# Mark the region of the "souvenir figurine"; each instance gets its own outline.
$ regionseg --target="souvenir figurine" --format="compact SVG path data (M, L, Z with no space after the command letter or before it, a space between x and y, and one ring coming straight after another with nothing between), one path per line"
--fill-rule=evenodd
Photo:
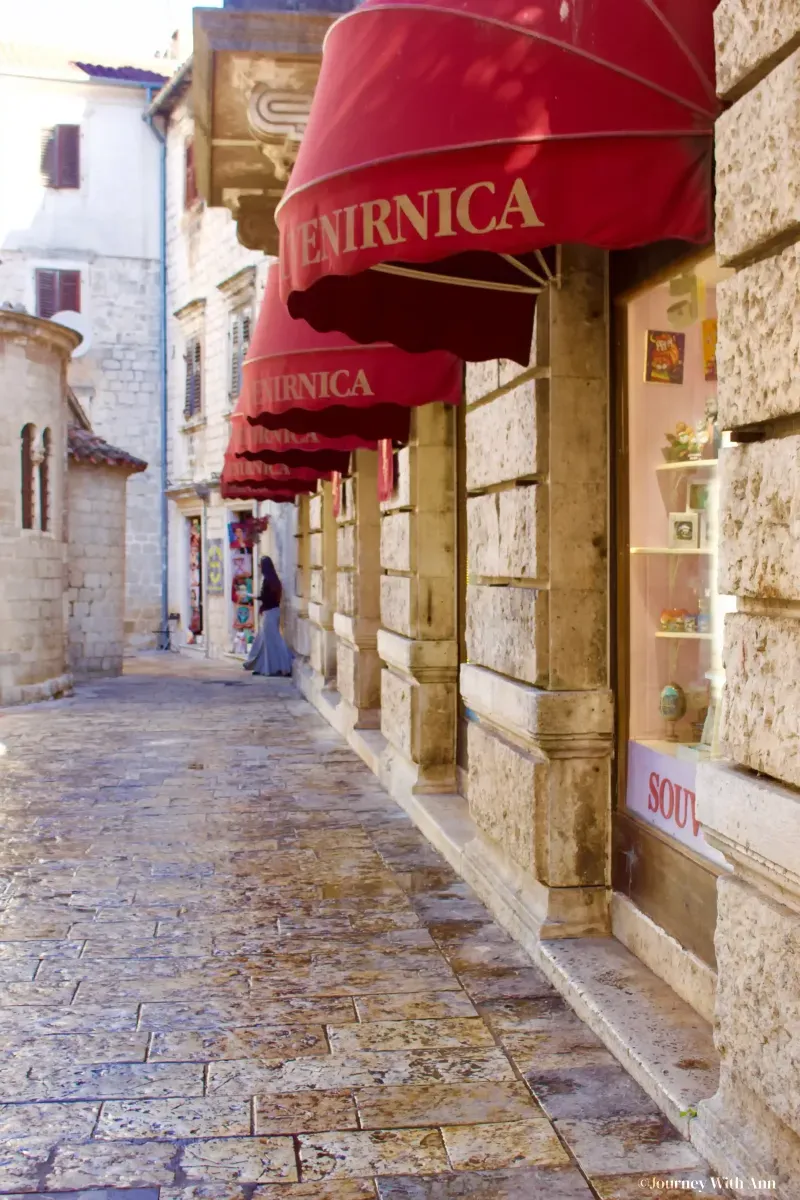
M685 694L682 688L675 683L669 683L662 690L660 697L660 712L667 725L666 741L679 741L675 730L675 725L686 713L687 706Z
M693 426L689 425L684 422L678 422L674 433L665 433L668 445L661 450L667 462L683 462L700 460L703 456L704 449L709 439L707 420L703 419Z

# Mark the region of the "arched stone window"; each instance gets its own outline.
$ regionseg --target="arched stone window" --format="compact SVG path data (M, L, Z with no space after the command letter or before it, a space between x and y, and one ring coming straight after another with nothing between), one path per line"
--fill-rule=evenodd
M49 528L50 511L49 498L49 467L52 439L51 430L47 428L43 431L41 443L41 451L38 468L39 476L39 513L40 529L46 532Z
M29 423L24 426L21 433L21 483L22 529L34 529L34 444L36 431L34 425Z

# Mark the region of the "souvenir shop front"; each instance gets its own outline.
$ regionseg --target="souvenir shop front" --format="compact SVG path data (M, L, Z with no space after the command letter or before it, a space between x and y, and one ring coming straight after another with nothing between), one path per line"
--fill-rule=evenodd
M725 276L712 251L687 258L685 252L652 274L650 254L611 256L612 334L615 343L616 509L616 672L618 721L613 871L613 888L711 969L715 967L716 879L725 866L723 856L705 840L696 811L696 766L716 754L723 683L723 616L735 603L716 590L719 537L719 454L727 439L717 421L716 288Z
M250 509L228 510L227 529L228 568L227 572L228 588L227 651L239 657L246 657L256 633L258 625L257 599L261 584L259 576L259 543L270 524L268 517L257 517Z

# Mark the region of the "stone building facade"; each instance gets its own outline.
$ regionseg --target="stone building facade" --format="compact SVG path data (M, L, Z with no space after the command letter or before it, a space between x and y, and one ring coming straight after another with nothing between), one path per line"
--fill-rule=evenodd
M69 357L80 338L72 331L9 309L0 309L0 705L41 700L66 692L72 683L67 664L64 594L68 552L67 493L67 423L66 376Z
M292 628L298 683L614 1054L739 1194L771 1193L793 1200L800 1185L798 1017L798 837L795 634L799 597L794 563L797 390L798 96L800 29L797 5L777 0L720 0L715 14L718 86L724 112L717 125L717 243L692 250L665 243L609 255L572 244L559 247L556 279L539 298L528 363L494 361L465 367L464 402L455 412L435 404L413 411L410 441L394 455L394 491L378 502L376 455L359 450L339 488L327 483L298 501ZM210 179L245 186L247 172L236 168L212 145ZM252 227L239 200L240 234Z
M6 306L0 312L0 553L0 705L41 700L68 692L74 679L121 673L124 646L126 485L129 475L146 470L146 463L109 445L91 431L86 415L65 382L70 356L81 339L75 331Z
M795 1195L800 1187L800 1046L798 1039L800 980L800 771L797 742L800 719L798 664L800 596L796 513L798 486L800 394L800 8L777 0L722 0L715 14L719 91L729 106L717 124L717 254L735 273L720 288L719 398L721 420L735 443L725 456L722 473L720 589L737 597L737 611L727 620L725 650L726 692L720 735L725 761L702 766L698 794L699 814L709 840L723 852L732 869L719 883L716 941L718 968L716 1038L721 1057L720 1091L699 1112L703 1135L738 1173L777 1178L781 1195Z
M106 59L105 65L79 64L56 50L4 46L0 54L0 105L16 118L0 127L0 158L14 168L4 171L0 194L0 294L4 301L24 305L30 313L46 316L78 306L77 323L84 337L81 352L69 365L69 382L95 430L104 439L124 445L150 465L131 479L126 518L126 644L131 649L154 646L161 623L161 473L162 447L160 337L159 144L142 118L150 96L176 64L162 59L132 67L128 61ZM77 131L70 143L71 178L54 175L52 147L63 131ZM55 291L43 292L41 280L56 281ZM65 163L68 156L59 149L58 160Z
M261 252L246 249L237 238L237 229L227 209L207 208L194 190L192 159L194 126L191 91L191 65L187 63L175 83L154 99L152 114L164 126L166 139L167 325L169 561L169 608L174 641L182 649L215 657L241 651L233 586L231 549L228 543L228 525L239 516L255 514L258 506L251 501L222 501L218 482L230 433L230 417L237 399L241 365L266 281L269 259ZM265 504L259 509L271 522L255 553L272 554L281 577L289 584L294 572L293 507ZM192 631L191 537L196 529L200 536L199 599L203 611L201 632ZM208 586L209 553L219 556L222 575ZM193 384L187 382L188 355L197 355Z
M77 681L122 674L125 643L125 606L127 494L131 478L147 469L146 463L108 444L89 429L73 421L68 431L69 468L67 485L68 541L66 592L67 614L67 655L70 672Z
M722 0L716 14L719 91L725 106L717 127L717 245L682 257L671 247L615 256L571 245L560 248L559 279L539 300L529 364L493 361L465 367L465 405L456 413L436 405L414 411L410 443L396 454L393 497L377 504L374 454L355 457L336 517L330 484L298 503L296 627L299 684L608 1046L723 1176L739 1180L738 1192L757 1194L759 1179L788 1200L800 1187L800 1060L796 1052L800 911L796 661L798 590L794 542L798 415L798 303L800 22L796 6L757 0ZM664 290L675 330L687 328L681 290L690 278L708 320L719 324L716 367L706 362L720 433L718 518L715 485L704 486L702 529L718 530L718 550L701 541L694 553L712 556L711 603L725 618L723 702L716 705L715 650L711 652L712 703L696 749L696 833L704 842L674 874L661 830L625 841L618 816L625 749L618 731L628 696L619 671L621 556L646 552L622 543L617 475L629 467L620 447L622 317L643 279ZM657 637L710 638L703 598L699 619ZM675 495L672 470L711 470L670 461L656 466L665 496Z

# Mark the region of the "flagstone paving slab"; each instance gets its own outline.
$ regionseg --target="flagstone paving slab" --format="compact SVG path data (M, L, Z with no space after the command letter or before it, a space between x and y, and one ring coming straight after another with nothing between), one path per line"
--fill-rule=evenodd
M3 713L0 806L5 839L0 843L0 1197L77 1200L560 1200L632 1200L644 1174L658 1184L708 1178L707 1168L597 1040L336 735L283 681L246 678L219 663L152 654L128 663L126 677L81 688L71 700Z
M350 1130L359 1128L359 1116L354 1097L350 1091L332 1091L328 1092L304 1092L255 1096L255 1132L262 1134L295 1134L301 1132L323 1132L327 1130Z
M448 1164L441 1133L438 1129L389 1130L358 1132L343 1132L301 1135L299 1139L301 1170L304 1178L311 1181L336 1177L370 1177L400 1173L430 1174L447 1170Z

